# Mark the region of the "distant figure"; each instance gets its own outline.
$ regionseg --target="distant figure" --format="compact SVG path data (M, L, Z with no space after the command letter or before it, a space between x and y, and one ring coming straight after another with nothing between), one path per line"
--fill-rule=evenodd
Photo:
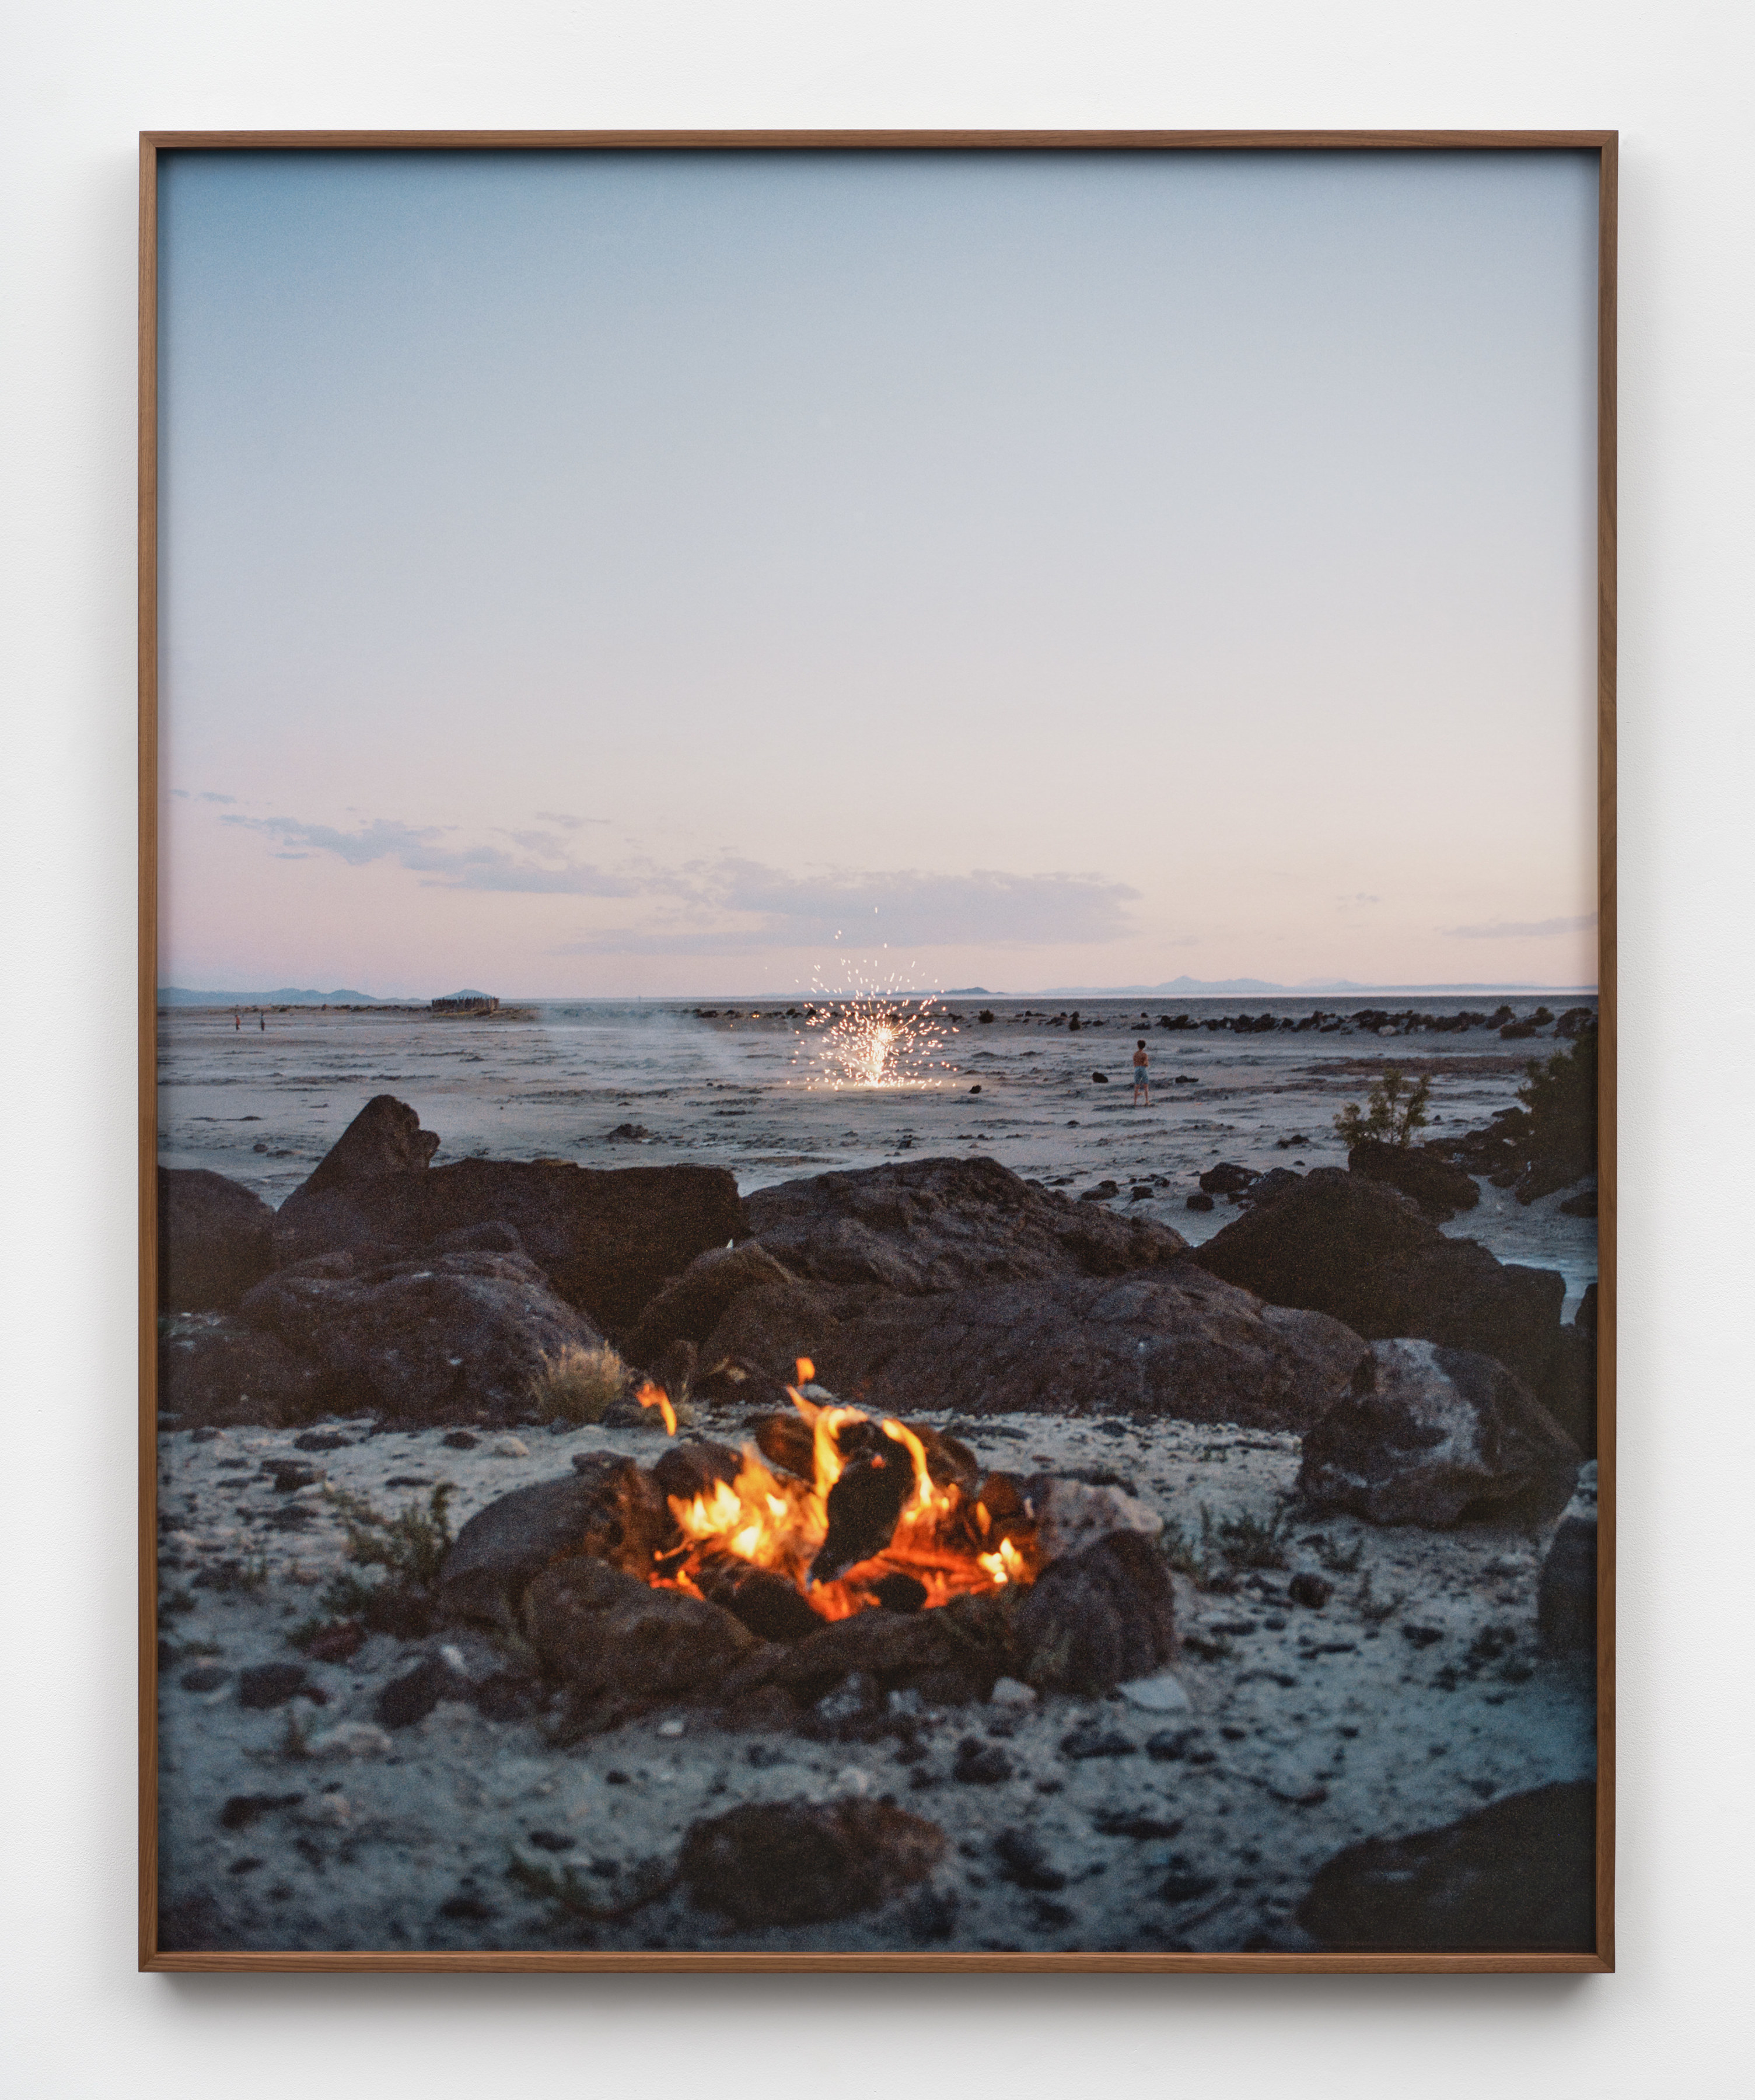
M241 1025L241 1011L234 1008L234 1032L240 1032Z
M259 1028L261 1032L265 1032L266 1026L265 1014L259 1013Z
M1133 1058L1134 1076L1133 1104L1138 1105L1143 1100L1149 1105L1148 1059L1144 1039L1138 1039Z

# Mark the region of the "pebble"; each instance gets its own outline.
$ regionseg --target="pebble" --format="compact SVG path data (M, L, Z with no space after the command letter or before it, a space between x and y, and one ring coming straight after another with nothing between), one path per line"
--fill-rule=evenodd
M952 1772L953 1779L962 1784L992 1785L1001 1783L1011 1777L1013 1768L1010 1758L998 1746L983 1743L979 1738L967 1736L959 1742Z
M319 1797L313 1812L316 1819L341 1827L350 1823L352 1814L352 1805L344 1793L336 1791L325 1793Z
M459 1450L469 1450L475 1448L480 1440L466 1430L457 1429L446 1433L440 1440L444 1448Z
M329 1759L353 1758L363 1759L388 1755L393 1749L392 1739L385 1729L368 1722L343 1722L311 1739L307 1747L312 1757Z
M204 1665L186 1670L179 1680L182 1688L191 1692L205 1692L216 1690L225 1683L229 1674L227 1670L217 1665Z
M989 1694L989 1703L1003 1707L1023 1709L1032 1706L1037 1702L1037 1694L1034 1688L1014 1678L1002 1676L995 1682Z
M1191 1702L1183 1686L1174 1674L1165 1671L1123 1684L1121 1689L1127 1702L1145 1711L1156 1714L1191 1713Z
M1076 1760L1135 1755L1138 1747L1129 1736L1094 1719L1080 1725L1060 1741L1061 1755Z
M508 1458L524 1458L529 1455L529 1448L523 1440L515 1436L507 1435L496 1438L488 1447L491 1455Z
M238 1680L239 1702L247 1709L269 1710L285 1705L295 1696L309 1694L306 1670L303 1665L275 1663L241 1671Z
M679 1718L673 1718L664 1720L659 1723L656 1732L661 1737L674 1739L683 1736L686 1732L686 1723Z
M1294 1574L1289 1585L1289 1595L1293 1602L1309 1608L1320 1610L1324 1608L1333 1596L1334 1586L1332 1582L1320 1575L1306 1571Z

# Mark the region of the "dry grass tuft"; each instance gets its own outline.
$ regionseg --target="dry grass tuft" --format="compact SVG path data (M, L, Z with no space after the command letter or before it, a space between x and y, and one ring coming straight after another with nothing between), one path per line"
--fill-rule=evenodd
M605 1343L591 1348L569 1344L554 1357L543 1355L542 1372L533 1379L531 1391L539 1419L546 1422L562 1418L575 1423L595 1423L600 1420L608 1406L627 1390L631 1378L627 1366L613 1348Z

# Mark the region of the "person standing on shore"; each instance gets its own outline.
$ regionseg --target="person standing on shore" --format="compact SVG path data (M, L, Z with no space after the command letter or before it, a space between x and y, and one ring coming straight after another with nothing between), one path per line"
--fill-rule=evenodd
M240 1032L241 1025L241 1012L239 1009L234 1008L234 1032Z
M1148 1059L1144 1039L1138 1039L1133 1058L1134 1076L1133 1104L1138 1105L1143 1100L1149 1106Z
M266 1027L265 1014L259 1012L259 1028L261 1032L265 1032Z

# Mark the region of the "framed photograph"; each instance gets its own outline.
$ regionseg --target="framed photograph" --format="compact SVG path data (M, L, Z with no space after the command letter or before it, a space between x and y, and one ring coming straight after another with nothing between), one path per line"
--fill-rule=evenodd
M1612 1968L1615 135L1390 134L164 134L141 142L141 1957L144 1968L1578 1970Z

